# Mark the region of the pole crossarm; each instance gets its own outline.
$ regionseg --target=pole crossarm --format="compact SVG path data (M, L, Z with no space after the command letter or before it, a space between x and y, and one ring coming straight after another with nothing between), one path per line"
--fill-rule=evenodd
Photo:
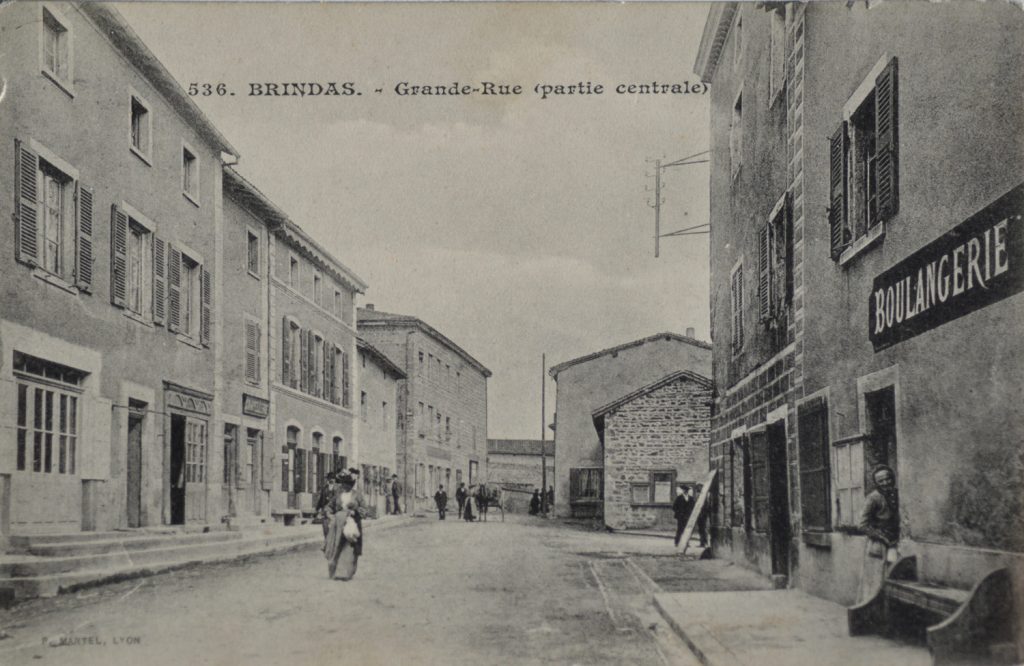
M709 155L710 150L705 150L674 161L663 163L660 159L654 160L655 170L654 204L647 204L655 210L655 231L654 235L655 247L655 259L660 256L660 238L707 234L711 231L708 224L701 224L664 234L660 230L660 207L664 203L661 192L662 188L661 175L663 170L671 167L686 166L708 163L710 158L704 157ZM699 229L702 227L708 227L707 229Z

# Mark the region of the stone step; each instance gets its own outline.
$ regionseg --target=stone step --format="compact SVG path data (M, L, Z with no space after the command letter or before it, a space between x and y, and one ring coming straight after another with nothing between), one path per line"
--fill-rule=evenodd
M119 536L111 539L101 540L72 541L57 543L31 544L25 549L26 554L44 557L70 557L113 553L129 550L138 550L196 543L233 540L242 538L242 533L238 531L222 531L206 533L183 533L135 535L128 537Z
M0 559L0 586L5 578L35 577L111 568L132 567L171 558L186 557L192 552L215 552L219 547L229 548L234 544L260 537L258 531L254 534L244 534L237 532L224 532L194 535L171 536L139 549L119 549L115 551L96 554L80 554L63 557L13 556ZM283 529L271 531L275 534Z
M290 529L286 530L274 530L272 534L251 534L242 539L209 543L182 547L145 550L138 552L139 557L107 565L78 569L73 571L40 573L36 575L0 578L0 588L13 589L16 601L37 597L48 597L86 587L151 575L199 563L227 561L253 555L270 554L299 548L319 546L322 542L322 534L319 529Z

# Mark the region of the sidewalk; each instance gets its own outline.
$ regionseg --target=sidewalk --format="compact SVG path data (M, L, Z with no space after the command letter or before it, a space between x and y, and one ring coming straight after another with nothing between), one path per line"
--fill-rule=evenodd
M805 664L820 666L884 666L890 664L904 666L931 666L931 658L927 648L904 644L878 637L848 637L845 607L797 590L663 593L655 595L654 602L660 613L687 644L702 663L708 666L793 666Z

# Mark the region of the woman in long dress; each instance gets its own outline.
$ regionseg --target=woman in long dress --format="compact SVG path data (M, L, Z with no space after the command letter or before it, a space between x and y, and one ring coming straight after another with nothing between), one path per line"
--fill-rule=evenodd
M328 562L328 574L331 579L349 580L355 575L359 556L361 555L363 542L362 509L360 494L354 489L355 481L349 474L340 477L335 496L330 503L331 519L325 550L325 556ZM358 530L358 537L353 539L346 535L345 525L351 519Z

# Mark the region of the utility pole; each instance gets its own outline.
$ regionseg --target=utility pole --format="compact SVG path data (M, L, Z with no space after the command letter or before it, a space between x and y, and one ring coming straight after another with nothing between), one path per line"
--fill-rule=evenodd
M655 172L654 202L647 204L655 210L655 230L654 234L655 246L654 257L658 258L660 254L660 238L690 235L700 235L709 233L709 224L705 223L689 227L661 235L660 224L660 213L661 207L664 202L662 194L661 174L664 169L672 167L695 165L709 162L709 159L694 159L706 155L710 151L703 151L684 158L663 164L661 159L654 160Z
M542 497L541 502L542 513L546 516L549 511L547 489L546 466L546 424L545 401L545 388L546 354L542 353L542 371L541 378L542 382L541 426L542 436L541 440L542 458L542 482L541 493Z

